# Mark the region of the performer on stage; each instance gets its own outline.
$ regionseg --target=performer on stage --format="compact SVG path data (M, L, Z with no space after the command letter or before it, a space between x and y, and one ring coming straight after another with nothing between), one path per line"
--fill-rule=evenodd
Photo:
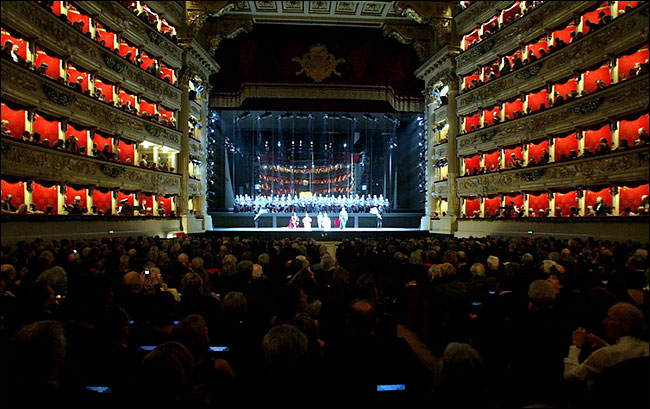
M266 208L262 207L260 207L257 213L254 218L255 229L256 228L258 228L258 220L260 216L268 212L268 211Z
M307 230L311 230L312 226L311 227L312 221L312 220L308 213L305 213L305 217L302 220L304 229Z
M370 213L375 215L377 218L377 228L382 228L383 224L383 211L382 206L376 206L378 207L373 207L370 209Z
M325 214L324 212L322 222L323 226L322 226L324 230L328 230L331 229L331 220L328 216L326 212Z
M319 211L317 217L317 222L318 228L323 228L323 215L321 211Z
M348 220L348 214L345 206L343 206L340 211L339 216L340 225L340 229L344 229Z
M299 226L300 220L296 213L294 212L293 211L288 227L288 229L293 229L298 227Z

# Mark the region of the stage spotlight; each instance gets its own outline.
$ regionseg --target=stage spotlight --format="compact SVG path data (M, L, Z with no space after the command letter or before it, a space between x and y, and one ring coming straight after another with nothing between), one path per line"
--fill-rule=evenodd
M363 118L370 121L375 122L377 121L377 118L374 117L367 113L363 115Z
M259 115L257 119L259 120L263 120L273 115L272 114L272 113L268 111L264 113L260 115Z
M308 118L309 115L305 113L301 113L303 112L296 114L296 116L295 117L299 119L304 119Z
M252 114L248 111L245 111L237 117L237 121L239 121L246 118L250 116Z
M356 119L351 115L346 113L341 115L342 118L350 121L355 121Z
M279 116L279 119L284 119L293 118L293 114L289 112L287 112Z

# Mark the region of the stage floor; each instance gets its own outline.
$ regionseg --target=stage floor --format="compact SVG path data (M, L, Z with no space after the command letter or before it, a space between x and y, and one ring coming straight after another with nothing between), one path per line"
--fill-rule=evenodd
M205 233L209 235L232 237L260 237L270 239L281 239L286 237L290 238L313 239L319 241L340 241L346 239L357 238L419 237L423 237L431 235L428 231L424 231L417 228L397 228L393 227L379 228L369 228L365 227L359 228L333 229L326 230L317 228L309 230L301 229L289 229L285 227L277 228L262 227L258 228L250 227L217 227Z
M334 228L326 230L321 228L316 228L308 230L301 228L290 229L285 227L271 228L257 228L251 227L247 228L241 227L216 227L211 231L220 232L218 231L239 232L274 232L297 233L325 233L323 232L332 233L343 233L350 232L348 233L363 232L374 232L378 233L383 232L403 232L410 231L408 232L420 231L419 228L361 228L348 228L342 229Z

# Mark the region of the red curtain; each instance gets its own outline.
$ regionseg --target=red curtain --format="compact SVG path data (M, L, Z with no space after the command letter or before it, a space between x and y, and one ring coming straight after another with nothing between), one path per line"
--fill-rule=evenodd
M121 104L125 104L130 101L132 107L135 107L135 95L130 94L126 92L123 90L121 90L118 96L119 100L120 100Z
M1 199L5 201L7 194L11 194L12 198L11 203L17 208L21 204L25 203L24 186L24 182L11 183L1 180Z
M50 7L50 8L55 15L60 16L62 12L62 5L63 1L54 1L51 3L53 3Z
M101 89L102 92L105 96L104 102L111 102L113 101L114 91L114 86L103 82L98 78L97 77L94 85L96 86L94 87Z
M479 74L476 72L473 73L468 75L463 78L463 89L467 88L471 83L471 81L475 79L478 80L479 78Z
M483 67L484 72L486 80L491 70L493 72L497 78L500 76L499 64L499 60L498 59L488 64Z
M542 151L544 149L548 152L549 152L548 147L548 142L549 141L545 140L537 144L532 144L534 143L529 144L528 149L528 156L529 160L534 159L538 164L543 154Z
M148 214L150 211L153 215L153 208L154 198L152 195L142 194L140 196L139 202Z
M554 138L555 160L558 161L562 160L562 155L564 155L568 158L572 150L578 153L578 140L576 137L576 132L564 137L558 137Z
M22 135L25 130L26 120L26 110L13 110L6 105L7 104L1 103L1 119L9 122L7 127L11 133L11 136L15 138L20 139Z
M484 162L485 168L489 170L490 168L494 165L496 169L499 169L500 162L499 157L500 159L500 150L497 150L487 153L484 154Z
M517 158L523 163L523 156L522 152L521 147L517 147L508 149L505 149L505 167L508 168L513 163L512 154L513 152Z
M583 34L587 34L590 31L589 26L586 25L586 21L590 21L593 23L599 23L599 13L604 12L606 16L610 16L611 14L609 5L607 1L605 1L595 10L588 12L584 13L582 17L583 27L583 31L582 29Z
M482 25L482 27L485 33L485 30L493 31L493 27L494 29L498 24L498 15L496 15L494 16Z
M648 131L650 126L649 121L649 114L644 114L637 119L628 121L622 120L618 122L619 132L619 142L624 139L628 141L629 146L633 146L635 141L638 137L638 129L643 128Z
M132 62L134 62L136 57L137 51L136 47L132 46L128 44L123 40L121 40L119 46L119 54L120 56L125 57L129 51L130 53L131 51L131 55L129 59Z
M585 144L585 148L589 148L592 153L595 153L595 148L599 145L602 138L604 138L607 140L607 144L611 147L612 135L609 125L606 125L596 130L588 130L584 131Z
M73 125L68 124L66 133L66 137L73 136L77 138L77 146L80 148L84 147L87 148L87 137L89 131L85 129L79 130L72 126Z
M611 74L608 63L604 63L601 67L594 70L585 72L584 74L584 89L589 93L594 92L597 88L596 81L601 80L605 82L607 86L611 84Z
M58 191L59 187L58 185L54 185L48 188L39 184L34 181L34 189L32 193L32 201L36 206L38 210L44 211L48 205L51 205L53 210L52 214L60 214L62 210L58 208Z
M501 205L499 196L497 196L493 198L488 198L487 196L484 200L484 206L486 214L494 215L498 214L499 210L499 208Z
M49 146L52 146L59 138L59 122L55 121L48 121L42 116L38 114L35 114L34 127L34 133L40 133L41 137L40 140L49 139Z
M106 137L102 135L98 132L95 132L93 140L93 143L97 145L95 149L102 150L107 143L110 147L111 145L112 147L113 141L111 137Z
M526 46L527 52L528 52L532 51L539 59L540 55L539 50L542 49L547 52L548 50L548 42L546 36L544 36L536 42Z
M513 101L509 102L504 103L505 115L511 119L514 119L514 112L519 111L523 112L523 103L520 98L518 98Z
M68 186L66 187L65 204L68 205L73 204L75 198L77 195L80 199L79 206L82 209L87 207L87 202L86 189L76 190Z
M146 52L142 51L140 57L142 61L142 63L140 66L144 69L146 69L150 66L155 62L155 59L151 58Z
M514 206L515 206L520 209L521 209L524 204L523 198L523 194L516 194L512 196L508 195L505 196L505 204L510 206L511 202L514 202ZM513 212L512 217L516 216Z
M527 95L528 107L532 109L532 111L536 111L540 109L542 104L547 108L549 107L548 101L548 92L544 89L535 93L531 93Z
M14 46L18 46L19 47L16 54L24 60L28 59L27 58L27 54L28 42L18 37L13 36L6 30L3 27L1 30L1 44L4 45L8 40L12 42Z
M90 22L90 17L83 14L74 8L71 4L68 11L68 19L71 23L74 22L79 21L83 23L83 27L82 32L86 33L89 32Z
M556 92L563 97L566 98L569 93L570 95L572 91L577 91L578 87L578 83L575 78L571 78L565 82L553 85L553 92Z
M480 202L478 198L474 199L466 199L465 202L465 215L468 217L473 217L474 213L474 211L480 211Z
M638 62L642 64L649 58L649 51L647 44L638 51L630 55L624 55L618 58L617 64L618 64L618 75L625 74L627 78L630 78L630 72L633 68L634 64Z
M130 144L123 142L125 141L120 140L118 145L120 162L122 163L135 164L135 144Z
M467 174L468 170L472 174L475 168L476 169L480 170L480 159L478 155L474 155L474 156L464 158L465 167L465 171Z
M97 22L96 25L97 29L96 30L96 40L99 42L104 40L104 46L109 49L113 50L115 46L115 33L112 32L106 29L101 23Z
M77 70L72 64L69 63L67 72L68 76L68 83L73 82L71 83L77 82L78 77L83 77L82 86L82 91L86 91L89 86L89 80L90 74L82 71Z
M474 129L477 129L480 122L480 116L478 113L473 115L464 117L465 126L465 130L469 132L471 131L471 127L474 126Z
M164 79L167 75L168 77L168 82L172 84L173 84L173 82L174 74L173 76L174 71L173 69L166 67L161 67L160 72L161 70L161 78L163 78Z
M161 201L162 202L164 210L165 210L165 216L169 216L170 213L172 209L172 197L164 198L166 197L158 196L159 204L159 208L160 206Z
M567 44L571 43L571 33L575 32L577 29L576 25L572 22L568 24L563 28L557 30L553 32L553 36L554 40L560 39L566 43Z
M134 204L134 194L125 194L121 192L118 192L118 198L117 196L118 206L119 209L119 202L125 199L127 199L127 204L132 205Z
M649 195L649 184L645 184L635 188L633 187L627 187L623 186L619 188L619 199L620 211L624 211L625 207L630 207L631 210L636 213L636 209L641 203L641 197L644 195Z
M512 18L514 21L515 14L520 14L521 16L521 6L520 1L516 1L512 6L507 9L503 10L502 15L502 21L505 23L508 18Z
M61 59L50 55L44 50L37 46L37 50L34 64L37 68L41 66L42 63L47 63L48 67L44 74L49 77L58 80L61 76Z
M584 192L585 196L585 209L588 206L594 206L598 197L602 197L605 204L610 207L612 206L612 197L611 192L609 186L599 191L595 191L587 190Z
M555 193L555 207L559 207L564 217L570 216L570 208L573 207L577 208L578 204L577 191L571 191L566 193Z
M477 28L463 37L464 45L466 49L474 40L478 40L478 28Z
M168 110L161 106L159 106L159 111L161 119L165 117L166 115L167 120L171 120L174 116L172 111Z
M155 104L149 102L144 99L141 99L140 106L140 112L142 113L146 113L152 115L155 113Z
M625 10L625 8L629 5L633 8L637 7L639 2L637 1L618 1L618 11Z
M543 193L539 195L528 194L528 208L532 208L535 213L533 214L538 215L540 209L545 210L549 208L549 201L547 193Z
M498 116L500 115L500 110L499 106L496 106L489 109L484 110L484 124L488 125L492 125L494 122L493 118L495 114Z
M111 210L112 202L112 192L110 191L103 193L96 189L95 188L93 196L93 205L97 207L97 210L101 210L105 212L105 213L109 210Z

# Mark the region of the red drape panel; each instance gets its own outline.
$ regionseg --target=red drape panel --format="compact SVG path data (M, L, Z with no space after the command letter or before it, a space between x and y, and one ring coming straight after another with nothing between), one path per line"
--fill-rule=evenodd
M555 193L555 206L560 208L564 217L570 216L570 208L573 207L578 208L578 203L577 192L575 191L564 193Z
M82 87L82 91L86 91L89 86L89 82L90 74L82 71L80 71L75 68L70 64L69 64L67 72L68 76L68 83L72 82L76 82L78 77L83 77Z
M484 200L484 206L486 214L494 215L498 214L499 210L499 208L501 205L500 201L500 197L496 196L498 197L491 198L487 198L487 196Z
M97 22L96 24L97 28L96 33L96 40L99 42L104 40L104 46L109 49L113 50L115 47L115 33L112 32L105 29L101 23Z
M22 135L25 130L26 120L26 111L22 110L13 110L7 106L3 103L1 106L1 119L9 121L8 128L11 132L11 136L15 138L20 139Z
M641 197L644 195L649 195L649 184L645 184L635 188L633 187L627 187L623 186L619 188L619 199L620 211L624 211L625 207L630 207L631 210L636 213L636 209L641 203Z
M490 63L483 67L484 72L486 80L491 70L493 72L497 78L500 76L499 69L499 61L498 59Z
M464 45L466 49L474 40L478 40L478 28L477 28L463 37Z
M465 127L465 129L467 132L471 131L472 124L474 127L474 129L477 129L480 122L480 116L479 114L475 114L473 115L464 117Z
M644 128L647 132L650 128L649 119L649 115L645 114L635 120L627 121L623 120L618 122L619 132L619 144L622 139L628 140L629 146L633 146L635 141L638 136L638 128Z
M549 152L548 147L548 142L549 141L545 140L537 144L529 144L528 149L528 153L529 161L532 159L539 163L539 161L543 154L542 151L544 149L548 152Z
M590 130L584 131L585 144L585 148L589 148L592 153L595 153L595 149L600 143L601 138L605 138L609 146L611 147L612 133L608 124L597 130Z
M512 201L516 207L521 209L524 203L522 194L516 194L511 196L507 195L505 197L505 204L507 205L511 204ZM514 213L513 215L512 213L512 217L515 217Z
M575 32L577 29L576 25L572 22L570 23L564 27L553 32L553 37L555 42L556 39L560 39L563 41L568 44L571 43L571 33Z
M150 66L156 61L143 51L141 51L141 56L142 64L140 65L143 69L147 69Z
M578 141L575 132L563 138L554 138L555 160L557 161L561 160L562 155L564 155L568 158L571 150L574 150L577 155L578 149Z
M74 10L74 6L71 5L69 10L68 11L68 19L70 22L74 22L79 21L83 23L83 27L82 32L86 33L89 32L90 22L90 17L81 13L80 11Z
M125 104L129 101L131 102L131 106L135 107L135 96L126 92L122 90L121 90L118 96L119 100L120 100L121 104Z
M133 61L134 63L137 52L137 48L128 44L123 40L121 40L119 46L119 55L123 57L125 57L129 51L130 53L131 51L131 55L129 59L132 63Z
M496 15L494 16L483 24L482 23L482 27L485 33L485 30L493 31L493 30L498 24L498 15Z
M37 47L37 51L35 59L35 67L40 67L42 63L47 63L48 67L45 73L48 77L55 79L59 79L61 76L61 61L59 58L48 55L45 51Z
M506 117L507 115L510 119L514 119L514 112L519 111L523 111L523 103L520 98L518 98L513 101L509 102L504 103L505 115Z
M165 117L166 115L167 120L171 120L174 116L173 117L173 112L161 106L158 107L161 119Z
M60 214L62 210L58 208L58 192L59 186L57 185L48 188L41 185L35 182L34 185L34 189L32 193L32 201L36 206L38 210L44 211L48 205L52 206L53 210L52 214Z
M173 69L165 67L161 67L160 72L161 70L161 78L166 78L164 77L168 76L168 82L173 84L173 80L174 76L173 73Z
M539 50L542 49L547 52L548 50L548 43L545 35L541 39L534 43L527 45L526 47L529 57L531 50L539 59L540 55L540 54Z
M465 200L465 215L468 217L473 217L474 213L474 211L480 211L480 202L478 198L477 199Z
M594 206L598 196L602 197L605 204L610 207L612 206L612 197L611 193L610 188L605 188L599 191L585 190L584 195L585 193L585 209L588 206Z
M475 168L480 170L480 159L478 155L474 155L474 156L466 158L464 158L465 168L465 172L469 171L471 174Z
M635 53L630 55L624 55L618 58L617 64L618 64L618 75L625 74L627 78L629 78L630 70L633 69L635 63L639 62L643 64L649 57L649 52L648 45L646 45Z
M100 88L105 97L104 101L107 102L111 102L113 101L114 91L114 86L109 84L105 83L98 79L96 79L95 84L94 84L96 88Z
M18 37L11 36L9 32L2 28L1 33L1 44L4 45L9 39L13 44L14 46L18 46L18 51L17 49L16 54L24 60L28 59L27 58L27 54L28 42Z
M508 18L512 18L514 21L514 18L516 14L520 14L521 16L521 6L520 1L516 1L512 6L507 9L503 10L502 15L502 21L505 23Z
M101 150L102 150L107 143L111 147L113 143L112 138L108 137L106 137L97 132L96 132L93 139L93 143L97 145L96 149Z
M55 141L59 139L59 135L58 131L59 127L59 123L56 121L47 121L45 118L38 114L35 114L34 129L34 133L38 132L41 136L40 140L48 139L50 143L49 145L52 146Z
M633 8L637 7L639 2L637 1L618 1L618 11L625 10L625 8L629 5Z
M498 116L500 115L500 106L496 106L489 109L484 110L484 123L487 127L487 125L491 125L494 123L493 118L495 114Z
M607 63L606 63L599 68L591 71L584 72L584 89L589 93L593 92L597 89L596 80L603 80L609 86L611 82L611 75L609 67Z
M142 113L146 113L152 115L155 113L155 104L148 102L144 99L142 99L140 103L140 112Z
M475 79L478 80L479 78L479 76L477 72L473 73L464 77L463 80L463 89L464 89L471 84L471 81Z
M578 82L574 79L576 78L572 78L567 81L563 83L553 85L553 93L557 92L561 96L566 98L567 94L571 94L572 91L577 91L578 87Z
M142 194L140 196L139 203L144 207L146 212L150 212L153 213L153 207L154 199L152 195L148 195Z
M24 182L11 183L1 180L1 199L5 201L7 194L11 194L12 198L11 203L17 208L21 204L25 203L24 186Z
M158 197L159 203L159 208L161 202L163 203L163 207L165 211L165 216L169 216L170 213L172 209L172 197L166 198L160 196Z
M532 108L532 111L536 111L540 109L542 104L547 108L549 107L548 101L548 93L545 89L535 93L531 93L527 95L528 104L528 108Z
M50 8L54 14L58 15L57 16L61 15L62 11L62 5L63 1L53 1L53 3L50 7Z
M87 207L87 202L86 189L76 190L70 187L66 187L65 204L68 205L73 204L75 197L78 196L80 197L79 207L82 209Z
M583 27L583 31L582 29L583 34L587 34L590 30L588 26L586 25L586 21L590 21L593 23L599 23L599 13L604 12L606 16L612 15L611 14L609 5L607 1L605 1L595 10L588 12L584 13L582 17Z
M499 168L500 160L499 162L500 154L500 150L495 150L484 155L484 164L486 168L488 170L494 165L497 170Z
M80 148L84 147L87 148L87 142L88 130L80 130L80 131L76 129L72 126L68 125L66 133L66 138L71 135L76 137L78 141L76 145Z
M105 212L111 209L112 203L111 199L112 197L112 192L108 192L104 193L100 192L95 188L93 196L93 205L97 207L97 210L101 210Z
M510 154L514 153L517 158L523 163L523 156L522 152L521 147L514 147L516 148L505 149L504 153L505 155L505 167L508 168L513 161L512 159L512 155Z
M120 140L118 145L120 162L123 163L127 163L127 158L131 160L128 161L129 164L135 164L135 144L128 144L121 140Z
M549 208L549 201L547 193L543 193L539 195L535 195L529 194L528 197L528 208L533 208L535 215L539 215L539 210L541 209L545 210Z
M118 209L119 207L119 202L123 200L123 199L127 199L127 204L132 205L134 204L134 194L125 194L121 192L118 192L118 199L117 197L118 205Z

